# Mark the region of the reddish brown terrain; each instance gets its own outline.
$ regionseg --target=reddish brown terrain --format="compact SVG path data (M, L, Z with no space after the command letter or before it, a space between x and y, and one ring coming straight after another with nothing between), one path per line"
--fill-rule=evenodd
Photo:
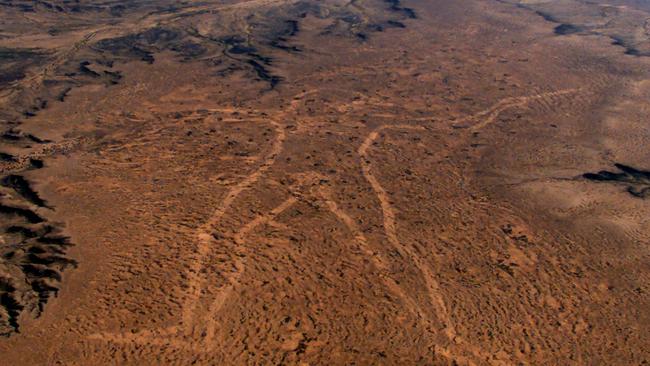
M248 0L182 1L160 0L0 0L0 336L0 365L647 365L650 359L650 6L645 0L613 0L607 3L573 0Z

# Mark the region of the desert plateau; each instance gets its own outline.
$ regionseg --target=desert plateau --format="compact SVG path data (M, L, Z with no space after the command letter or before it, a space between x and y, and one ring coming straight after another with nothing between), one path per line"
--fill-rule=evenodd
M205 0L0 0L0 366L60 365L650 365L650 1L643 0Z

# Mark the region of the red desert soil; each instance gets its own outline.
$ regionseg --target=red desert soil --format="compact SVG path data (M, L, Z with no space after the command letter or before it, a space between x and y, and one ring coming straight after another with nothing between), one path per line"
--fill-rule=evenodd
M0 365L646 365L650 357L650 6L642 0L617 0L612 2L487 0L381 0L47 1L0 0L0 336Z

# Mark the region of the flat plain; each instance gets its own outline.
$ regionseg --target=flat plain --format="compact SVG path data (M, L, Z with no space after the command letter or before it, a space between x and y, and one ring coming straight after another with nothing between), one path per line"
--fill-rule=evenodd
M225 0L203 1L139 0L0 0L0 339L0 365L646 365L650 360L650 8L643 0L582 1L453 0Z

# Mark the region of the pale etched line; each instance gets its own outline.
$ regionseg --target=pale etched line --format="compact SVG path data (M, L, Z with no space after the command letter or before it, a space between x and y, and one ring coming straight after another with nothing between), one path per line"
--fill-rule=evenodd
M220 207L213 214L212 219L201 228L211 228L216 225L239 194L255 182L270 166L281 151L282 143L285 137L284 132L277 123L273 122L278 132L272 152L259 169L233 188L226 197ZM365 177L372 185L379 197L384 197L380 201L384 215L384 223L387 236L392 244L398 243L396 249L403 253L405 249L411 253L410 249L401 247L396 235L395 214L388 200L388 195L376 179L370 172L370 166L368 162L362 160L362 167ZM171 337L178 327L171 327L163 329L133 334L125 333L101 333L89 336L90 339L98 339L111 340L115 342L149 344L169 344L170 342L160 341L159 337ZM572 90L546 93L527 97L518 97L506 98L488 109L466 118L466 120L475 119L485 115L489 115L488 120L471 128L481 128L490 123L503 111L508 108L520 105L524 102L547 96L561 95L572 92ZM213 239L207 232L199 232L199 246L197 252L200 261L194 261L191 270L196 281L190 284L191 291L187 301L200 298L203 282L198 273L202 267L204 260ZM365 158L366 151L379 135L379 131L390 128L423 129L419 126L403 125L396 126L382 126L370 134L359 148L358 153ZM437 288L437 282L431 283L431 271L426 269L423 273L428 288ZM455 336L455 329L447 327L446 334L458 342L464 343L459 337ZM194 311L185 307L183 319L192 320ZM177 340L175 344L180 348L190 347L191 343ZM293 100L291 104L291 110L295 110L299 104L299 100ZM444 302L432 301L446 311L442 313L447 314ZM414 262L418 267L422 266L418 257ZM217 299L213 302L217 308L221 300ZM188 325L187 321L183 321L182 325Z
M379 132L386 129L400 128L403 129L424 129L420 126L406 125L384 125L371 132L363 142L357 151L360 156L363 175L370 184L375 192L381 205L385 232L391 245L402 254L404 254L411 259L417 268L422 273L422 277L428 290L428 294L433 306L436 307L437 313L444 325L444 333L451 341L464 344L467 351L474 355L472 356L485 360L490 356L478 348L467 343L458 336L441 293L439 283L434 279L434 275L426 263L423 262L414 250L407 246L402 245L397 235L396 228L395 212L390 202L388 194L378 181L371 171L371 166L367 156L367 150L379 136Z
M554 97L579 92L580 88L576 88L572 89L567 89L536 94L528 96L517 96L504 98L487 108L468 116L453 121L455 125L477 120L487 116L487 118L469 128L473 131L480 129L492 123L497 118L499 114L506 110L511 108L525 105L534 100ZM423 121L431 121L433 117L418 117L409 119L412 121L422 122ZM382 115L376 114L372 116L383 117L396 117L392 114L388 114Z
M478 119L486 115L489 117L471 127L472 132L481 129L494 122L499 115L504 111L511 108L526 105L532 101L539 100L539 99L544 100L547 98L569 94L579 91L579 89L567 89L563 90L542 93L529 96L505 98L490 108L468 117L468 120Z
M160 344L159 336L172 337L174 332L179 330L187 336L192 334L196 306L206 281L200 276L200 272L205 264L205 260L215 239L212 234L214 228L239 195L259 179L273 164L277 156L281 153L286 135L284 130L280 124L271 120L271 124L275 125L276 137L270 152L259 168L230 190L220 205L213 213L209 220L197 230L198 244L196 251L191 259L191 265L187 272L188 282L188 291L182 309L181 325L150 331L143 331L136 333L123 333L125 332L91 334L88 339L96 339L110 341L126 339L130 342L134 342L142 344Z
M439 292L439 285L434 281L431 273L421 262L418 256L408 247L401 244L398 238L396 227L395 212L390 202L388 194L383 187L372 173L370 164L368 160L367 153L368 148L378 137L381 130L390 128L413 129L423 130L421 126L404 125L386 125L378 128L374 131L370 133L359 148L358 152L361 157L361 163L363 175L370 184L375 192L382 208L384 228L389 241L401 254L405 254L412 259L418 268L422 273L427 287L436 292ZM432 300L437 307L440 313L448 320L448 313L443 300L438 296L432 296ZM448 325L446 331L450 333Z
M199 244L197 249L196 260L193 261L189 271L189 278L188 282L189 286L188 296L183 307L182 323L186 332L191 331L191 326L195 311L195 306L198 300L205 281L199 274L204 265L205 258L207 255L214 240L213 233L214 228L240 194L258 180L260 176L266 172L271 167L282 150L285 137L285 132L281 125L274 121L270 121L276 128L276 138L269 154L263 163L257 170L231 189L219 208L215 211L209 221L204 224L198 231L197 235Z
M88 339L114 343L114 344L131 345L137 345L158 346L164 348L170 348L184 351L197 352L204 352L204 348L187 341L178 339L171 337L174 335L167 332L160 332L156 330L151 331L143 331L136 333L107 333L96 333L88 336Z
M220 292L211 304L205 320L207 324L205 332L204 342L208 349L214 346L213 342L217 324L215 317L236 286L244 270L244 264L242 259L238 257L236 265L239 269L236 275L230 278L230 282L225 290ZM257 227L269 222L297 202L296 198L291 196L267 214L258 216L253 220L248 223L234 235L234 242L239 246L245 245L245 237Z
M186 335L191 335L192 329L192 321L194 317L195 307L204 284L199 274L210 248L212 239L211 232L205 232L217 224L238 195L259 179L262 174L268 170L275 161L276 157L281 153L286 135L281 125L275 121L269 120L275 126L276 137L271 151L261 166L252 174L231 189L219 208L215 210L210 220L203 225L198 231L199 243L191 266L188 272L190 277L188 295L183 307L180 329ZM169 331L175 331L180 327L174 326L168 328L142 332L128 337L131 341L145 345L158 342L158 337L150 334L170 333ZM126 333L118 332L116 333L102 333L100 337L96 334L88 336L91 339L99 339L107 341L114 339L121 339ZM296 95L290 104L289 110L281 114L285 115L296 110L299 105L300 98L313 92L309 91ZM213 303L218 304L219 298Z
M395 213L392 206L389 201L388 194L371 172L370 164L367 155L367 151L373 142L378 138L381 131L387 129L401 129L424 130L423 126L403 125L384 125L376 129L369 134L358 149L358 153L361 158L361 164L364 177L368 180L376 194L380 202L384 218L384 227L389 240L398 250L402 248L396 234L395 217Z
M381 272L381 278L387 288L405 302L415 314L419 318L427 317L418 304L408 295L404 291L388 274L388 265L380 255L371 250L367 240L364 234L358 227L354 221L345 211L340 208L336 202L332 199L330 194L324 189L319 189L319 194L328 208L347 228L354 236L355 240L360 248L371 260Z
M440 292L439 287L428 267L422 264L418 255L410 248L401 244L398 238L396 227L395 212L390 202L388 194L383 187L372 173L370 164L368 160L367 153L368 147L379 137L379 132L385 129L392 128L422 130L422 126L402 125L384 125L371 132L359 148L358 152L361 157L361 163L363 175L370 184L375 192L382 208L384 229L391 245L403 255L410 257L422 273L425 283L429 289L429 293L434 306L438 308L439 313L443 315L443 320L446 324L446 333L451 339L455 334L453 328L449 326L449 318L445 303L440 296L434 295Z

